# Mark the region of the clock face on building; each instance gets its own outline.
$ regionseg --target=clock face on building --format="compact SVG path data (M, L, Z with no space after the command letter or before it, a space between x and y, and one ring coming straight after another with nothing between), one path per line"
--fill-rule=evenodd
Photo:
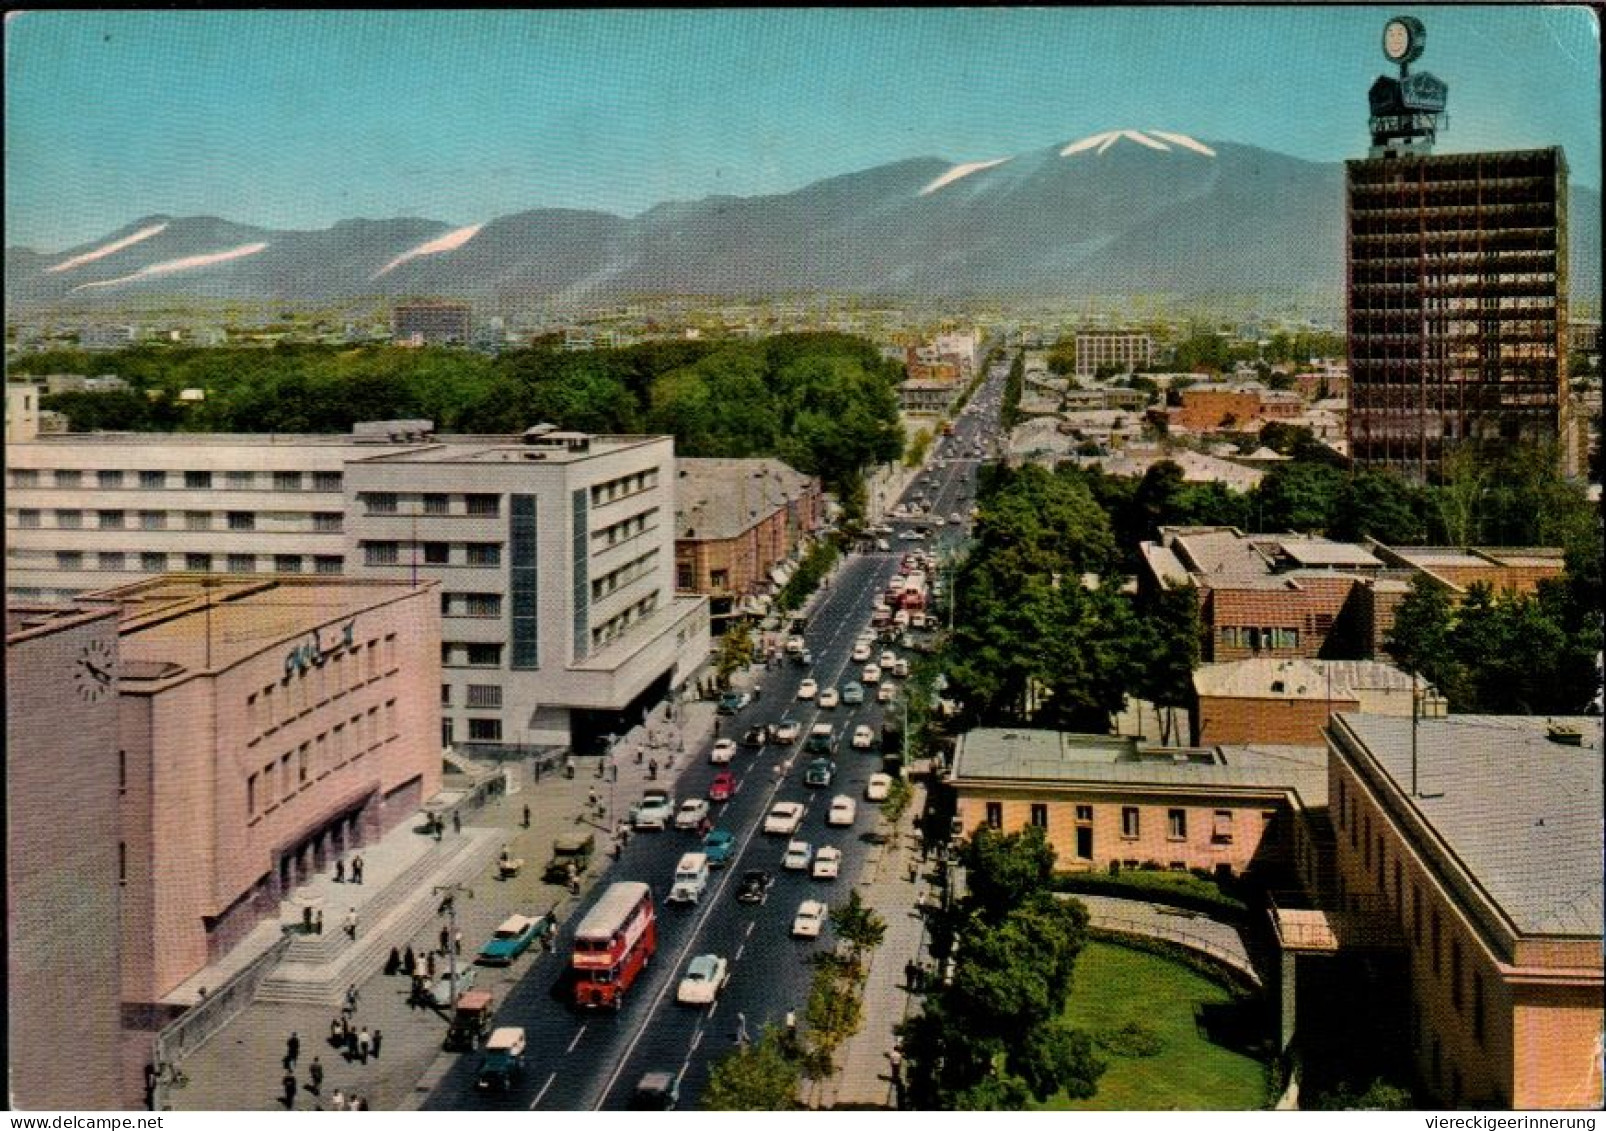
M1386 58L1395 63L1410 63L1421 55L1425 44L1425 30L1419 21L1409 17L1398 17L1386 23L1383 38L1383 48Z
M80 652L75 663L74 684L81 698L87 702L97 702L114 690L115 672L115 658L112 648L104 641L97 640L89 643Z

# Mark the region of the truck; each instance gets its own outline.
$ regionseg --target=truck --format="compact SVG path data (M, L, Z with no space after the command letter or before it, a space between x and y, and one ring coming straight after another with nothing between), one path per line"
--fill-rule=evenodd
M574 832L561 835L554 840L551 857L545 869L545 880L555 883L567 883L571 878L585 873L595 852L595 835L591 832Z
M905 580L901 595L901 609L911 612L923 611L927 604L927 586L926 575L920 572L916 572L909 575Z
M515 1077L523 1071L526 1045L526 1038L523 1028L510 1026L495 1029L486 1043L477 1074L476 1084L479 1089L505 1091L511 1087Z

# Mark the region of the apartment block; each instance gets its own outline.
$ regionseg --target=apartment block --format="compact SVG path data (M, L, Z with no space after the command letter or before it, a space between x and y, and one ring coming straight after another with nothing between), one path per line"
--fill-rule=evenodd
M396 344L417 345L466 345L470 340L472 325L472 308L466 304L454 303L408 303L395 306L392 313L392 339Z
M1097 331L1077 333L1076 338L1075 376L1080 379L1093 378L1103 367L1112 367L1119 372L1129 372L1150 364L1153 356L1153 340L1148 334L1126 332Z

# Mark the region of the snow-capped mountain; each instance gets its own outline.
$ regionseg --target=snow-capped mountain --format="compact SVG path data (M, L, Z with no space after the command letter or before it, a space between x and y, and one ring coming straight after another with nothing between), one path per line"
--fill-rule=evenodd
M818 291L891 295L1235 295L1339 305L1343 278L1343 166L1308 162L1259 148L1145 126L1104 131L1046 149L958 162L929 157L906 160L816 182L788 194L664 203L632 219L594 211L539 209L463 226L425 219L351 220L317 231L275 231L208 217L147 216L88 244L51 255L10 247L6 253L7 306L100 306L167 295L326 301L362 296L429 295L475 299L651 293L759 295ZM1570 210L1574 295L1599 297L1599 193L1575 188Z

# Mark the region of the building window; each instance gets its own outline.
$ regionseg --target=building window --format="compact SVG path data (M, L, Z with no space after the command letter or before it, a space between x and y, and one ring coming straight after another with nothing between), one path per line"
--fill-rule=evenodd
M445 515L449 513L449 498L446 494L431 493L422 495L422 505L423 513L427 515Z
M82 512L77 510L57 510L56 515L56 526L61 529L80 529L82 525Z
M97 554L97 570L104 572L122 572L125 568L125 555L120 552L102 552Z
M1229 844L1233 842L1233 813L1229 810L1218 810L1213 813L1212 842L1216 844Z
M125 512L120 510L102 510L97 512L98 528L104 530L119 530L125 527Z
M139 474L139 486L144 489L164 489L166 485L166 472L159 470L141 470Z
M140 527L144 530L165 530L167 526L167 514L163 511L140 511Z
M313 514L313 528L315 532L324 533L340 533L343 528L343 517L340 513L318 512Z
M322 575L338 575L342 573L343 561L341 556L318 555L314 557L315 573Z
M590 518L588 499L595 498L584 488L575 488L571 496L571 605L572 617L571 634L573 659L580 660L588 655L593 637L590 624L588 531Z
M122 470L99 470L97 474L97 484L100 489L121 489L125 483Z
M212 473L208 471L189 470L184 472L184 484L186 489L210 489L212 485Z
M1459 938L1451 938L1450 943L1450 960L1451 998L1453 1007L1459 1012L1463 1007L1462 966L1462 953Z
M448 707L452 705L452 686L449 684L441 684L441 706Z
M255 556L250 554L229 554L227 560L227 571L231 573L252 573L255 569Z
M495 517L499 515L500 496L492 494L467 494L465 498L466 513L471 516L482 517Z
M60 469L55 472L55 485L59 488L79 488L82 484L82 474L79 470Z
M299 786L305 786L309 779L309 757L310 743L303 742L300 746L297 753L297 778Z
M186 531L209 531L212 526L212 516L210 512L185 511Z
M986 802L985 807L986 822L988 829L1000 830L1002 826L1002 806L1000 802Z
M399 563L399 544L395 542L367 542L363 544L366 565L373 566L395 565Z
M207 553L186 553L185 558L185 570L192 572L210 572L212 568L212 555Z
M56 551L56 569L64 571L77 571L83 569L83 553L78 551Z
M468 543L466 547L467 564L471 566L493 567L500 565L501 551L500 543Z
M398 497L395 493L385 492L378 493L368 493L362 496L368 515L390 515L398 513Z
M231 490L253 490L255 479L255 473L248 471L229 471L225 473L226 487Z
M13 469L10 474L10 481L13 488L36 488L39 484L39 475L37 470L31 469Z
M485 594L472 593L464 595L464 615L475 617L499 617L501 612L501 597L497 594Z
M258 808L258 785L259 775L255 773L248 776L247 785L247 808L248 816L255 816Z
M1442 942L1441 925L1437 906L1430 908L1429 922L1430 926L1431 964L1433 975L1438 976L1441 972L1441 950Z
M478 685L470 684L467 688L467 706L471 708L500 708L502 704L502 688L498 685Z
M466 647L467 661L468 666L487 667L495 667L500 665L501 655L501 645L493 643L469 643Z
M1475 1038L1480 1045L1485 1044L1486 1024L1486 1010L1484 984L1483 977L1479 974L1474 974L1472 981L1473 1011L1473 1030Z
M274 572L292 574L302 572L302 557L298 555L280 555L274 556Z
M165 572L167 568L167 554L155 552L145 552L140 554L141 572L156 573Z
M118 885L127 885L127 867L128 855L126 842L119 841L118 848Z
M515 670L536 670L539 666L539 595L537 501L534 495L517 494L510 496L509 541L509 564L510 638L512 649L509 665ZM500 616L500 598L495 595L472 595L468 597L469 614L479 616Z
M1089 805L1078 804L1075 808L1075 819L1079 822L1091 822L1093 819L1093 807Z
M337 492L342 490L342 475L338 472L314 471L312 475L313 490L321 492Z
M1421 897L1420 890L1413 884L1411 892L1412 943L1419 948L1422 940L1422 932Z
M1121 811L1121 823L1122 829L1121 834L1123 838L1134 839L1140 835L1140 816L1138 807L1123 807Z
M274 471L273 476L273 489L279 491L300 491L302 487L302 473L298 471Z
M450 544L441 542L426 542L424 546L424 560L426 564L437 565L445 565L450 563Z
M1169 809L1168 814L1168 840L1186 840L1187 832L1186 809Z
M469 740L483 742L500 742L502 737L501 720L492 718L472 718L468 720L469 726Z
M443 717L442 722L442 726L441 739L443 747L451 747L454 740L454 729L453 720L450 718Z
M35 529L40 527L40 511L36 509L23 509L18 511L18 524L21 529Z
M1346 783L1342 776L1338 782L1338 808L1337 819L1340 829L1346 825L1348 801Z
M1048 805L1041 803L1032 803L1030 811L1030 822L1032 826L1046 829L1048 825Z
M255 531L255 514L251 512L227 512L227 528L232 531Z

